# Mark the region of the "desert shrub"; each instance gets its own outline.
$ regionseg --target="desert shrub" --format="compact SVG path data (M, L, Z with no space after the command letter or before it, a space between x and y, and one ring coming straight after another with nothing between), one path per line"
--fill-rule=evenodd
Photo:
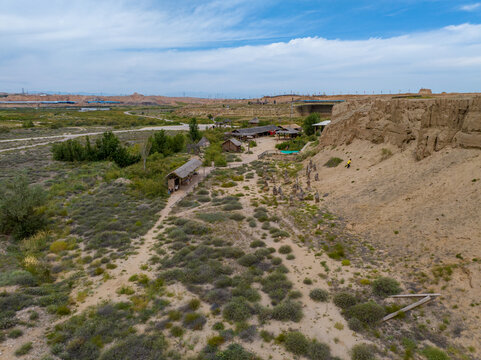
M256 219L252 219L252 218L248 220L248 223L251 228L255 228L257 225L256 221L254 220Z
M6 234L12 234L17 240L31 236L46 225L46 218L44 212L41 207L46 203L46 193L39 185L29 185L28 180L25 176L19 176L11 180L3 182L0 186L0 232Z
M329 346L326 344L317 342L316 340L313 340L309 345L306 356L311 360L329 360L331 359L331 355Z
M272 311L272 318L276 320L283 321L288 321L299 322L302 318L303 314L302 313L302 306L298 302L290 301L292 300L287 300L275 306Z
M248 267L258 263L261 259L260 258L253 254L248 254L244 255L238 259L238 263L243 266Z
M387 148L382 148L381 151L381 160L385 160L392 156L393 155L391 150Z
M28 354L32 349L33 347L32 342L27 342L17 349L14 354L18 357Z
M278 252L281 254L288 254L292 252L292 248L288 245L284 245L282 246L278 249Z
M337 167L340 163L344 162L342 161L344 160L336 157L332 157L323 165L326 167Z
M192 299L188 304L189 309L193 311L197 310L200 306L200 304L201 304L199 299Z
M207 234L211 232L211 229L207 226L199 222L191 220L188 220L182 227L182 229L186 234L191 235L203 235Z
M291 235L286 231L282 230L278 228L272 227L270 227L269 232L272 236L274 238L288 237Z
M282 259L278 257L275 257L271 259L271 263L274 265L276 265L276 266L281 264L282 263Z
M245 218L246 217L239 213L232 213L229 217L231 220L240 221L244 220Z
M226 350L216 353L214 360L255 360L259 359L256 356L249 352L244 349L241 345L237 344L232 344L228 346Z
M0 286L10 286L14 285L33 286L37 284L37 280L30 272L23 270L15 270L8 272L0 272Z
M15 339L21 337L23 335L23 331L19 329L13 329L8 332L8 337L11 338Z
M170 334L175 337L181 337L184 333L184 329L182 327L178 326L173 326L170 330Z
M329 295L328 291L321 289L314 289L310 291L309 296L312 300L319 302L325 302L328 300L329 296Z
M237 296L241 296L248 300L248 301L253 302L260 301L261 297L257 290L253 288L248 284L244 284L240 283L236 288L232 290L232 294L235 298Z
M207 340L207 344L212 347L218 347L224 343L225 342L225 338L222 336L218 335L212 337Z
M165 353L167 349L167 345L162 334L132 334L115 344L100 356L99 360L128 360L132 359L145 360L165 359Z
M303 283L306 285L312 285L313 283L312 279L306 277L305 279L304 277ZM290 256L289 254L288 256ZM289 258L288 260L290 260Z
M238 203L230 203L226 204L223 206L223 210L228 211L237 210L241 210L243 208L241 204L237 202Z
M211 201L210 197L208 196L199 196L198 198L197 196L197 201L201 202L202 203L206 203Z
M334 295L333 300L334 304L340 308L342 309L346 309L357 304L357 297L347 292L343 291L338 293Z
M68 244L66 241L62 240L55 240L50 246L50 251L57 254L68 249Z
M345 252L344 247L341 243L337 243L332 250L327 253L328 256L333 259L338 260L339 260L345 256Z
M223 315L226 320L239 322L240 321L245 321L251 316L252 310L246 299L238 297L233 299L228 303L224 306Z
M261 222L265 222L269 220L268 215L267 209L260 207L261 208L256 208L254 211L254 218Z
M209 195L209 191L206 189L201 189L196 193L199 195L204 195L202 196Z
M241 323L239 327L239 324L236 329L237 335L238 333L239 338L246 342L250 342L254 341L257 335L257 327L254 325L250 325L246 323Z
M374 293L379 296L383 297L387 297L387 296L399 294L401 291L400 285L399 284L395 279L387 277L381 277L372 282L372 288Z
M261 240L255 240L251 242L250 245L251 248L264 247L266 246L265 242L264 242Z
M425 348L420 352L426 357L427 360L449 360L450 358L445 352L435 347L429 346Z
M285 334L284 343L285 348L290 352L297 355L306 355L309 347L309 340L301 333L297 331L293 331Z
M291 299L297 299L302 297L302 293L300 291L294 290L296 291L290 291L288 294L288 298Z
M351 350L351 359L354 360L374 360L375 358L375 353L376 349L375 346L367 344L356 344Z
M220 212L217 212L213 213L199 213L195 216L206 222L210 223L221 222L226 220L226 215Z
M286 275L276 270L275 272L269 275L261 281L262 287L262 291L268 294L270 298L274 301L280 301L285 298L287 294L292 287L292 283L287 279Z
M364 325L363 324L359 319L355 318L352 318L348 320L348 326L352 331L359 332L363 329Z
M368 325L372 325L380 321L385 315L385 309L380 305L370 301L370 302L363 303L355 305L346 310L346 314L351 318L356 318L363 323Z
M188 328L194 330L202 330L203 327L206 322L206 318L202 315L198 313L186 313L183 320L183 325Z

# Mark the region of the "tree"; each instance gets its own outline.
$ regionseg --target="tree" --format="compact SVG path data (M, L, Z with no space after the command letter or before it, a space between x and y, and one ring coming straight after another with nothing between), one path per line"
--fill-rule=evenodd
M46 193L40 185L30 186L26 176L22 175L15 178L0 185L0 232L13 235L15 239L20 239L25 238L34 234L46 225L46 219L44 214L39 209L46 202Z
M200 140L201 136L199 130L196 118L192 118L189 125L189 136L192 142L196 142L196 141Z
M169 142L168 137L165 133L165 132L166 131L162 130L154 133L152 138L151 139L152 145L151 152L154 153L159 153L164 155L165 156L169 155L170 148L168 142Z
M315 129L313 126L313 124L315 124L319 122L320 120L320 115L317 113L313 113L306 117L303 123L303 129L305 134L309 136L309 135L313 135L315 133Z
M170 148L173 153L177 153L181 152L184 148L185 142L185 136L181 133L179 133L174 136L169 137L170 143Z
M144 173L146 170L146 161L148 156L149 156L152 145L151 139L149 138L142 144L141 151L141 156L143 163L143 167Z

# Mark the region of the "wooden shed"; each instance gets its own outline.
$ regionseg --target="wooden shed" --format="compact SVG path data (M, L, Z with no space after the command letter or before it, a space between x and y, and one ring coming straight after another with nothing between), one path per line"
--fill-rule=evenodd
M200 160L196 158L190 160L186 163L178 168L167 175L168 190L171 192L179 190L180 186L186 184L190 183L193 176L196 175L196 170L203 164Z
M242 143L239 140L232 138L227 140L222 144L222 150L226 152L241 152Z

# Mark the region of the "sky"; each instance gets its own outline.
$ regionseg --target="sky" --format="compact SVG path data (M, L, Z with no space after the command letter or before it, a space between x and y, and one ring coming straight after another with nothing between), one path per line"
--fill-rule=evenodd
M137 92L146 95L219 97L247 98L290 93L305 94L387 93L416 92L421 88L429 88L436 92L481 92L481 2L465 0L280 0L67 0L0 0L0 91L11 92L30 91L121 95Z

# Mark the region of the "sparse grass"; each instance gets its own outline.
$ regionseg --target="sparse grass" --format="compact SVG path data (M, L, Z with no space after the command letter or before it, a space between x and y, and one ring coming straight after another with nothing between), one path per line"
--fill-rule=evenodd
M28 354L33 348L32 342L27 342L17 349L14 354L18 357Z
M366 344L359 344L354 346L351 350L351 359L354 360L373 360L377 357L375 357L375 352L376 348L372 345Z
M323 165L326 167L331 167L329 168L336 167L341 163L343 162L343 159L341 159L336 157L332 157Z
M372 288L374 293L379 296L383 297L387 297L387 296L399 294L401 290L399 283L394 279L386 277L381 277L372 282Z
M309 296L311 299L317 302L324 302L328 301L329 295L328 291L327 291L323 289L314 289L310 291Z

